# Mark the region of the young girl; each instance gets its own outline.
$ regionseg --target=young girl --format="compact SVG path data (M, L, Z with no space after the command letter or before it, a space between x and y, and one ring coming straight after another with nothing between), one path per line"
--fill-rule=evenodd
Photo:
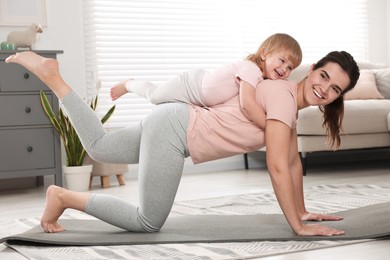
M203 70L194 70L185 72L163 84L157 86L149 82L130 79L119 83L112 88L110 93L112 100L115 100L127 92L131 92L147 98L151 103L156 104L179 101L205 107L210 107L221 103L239 94L240 96L240 105L242 110L249 120L253 122L260 128L264 128L265 124L265 119L264 112L259 113L262 109L255 100L255 88L259 82L265 79L273 79L271 80L285 79L290 75L291 71L301 64L302 56L302 52L299 43L292 37L286 34L278 33L269 37L261 44L256 53L250 55L244 60L220 67L211 72Z

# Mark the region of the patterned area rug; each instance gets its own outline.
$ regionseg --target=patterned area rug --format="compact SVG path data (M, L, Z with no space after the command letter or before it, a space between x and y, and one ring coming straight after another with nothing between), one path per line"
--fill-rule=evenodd
M45 247L12 245L12 248L29 259L43 260L50 259L174 259L248 259L281 254L339 246L356 243L361 243L371 240L345 241L327 241L304 241L270 242L222 243L205 243L123 246L66 247L55 246ZM374 185L322 185L305 189L306 206L309 211L322 212L328 213L356 208L390 201L390 189ZM273 192L261 193L229 196L198 200L179 202L175 203L171 216L202 214L218 214L222 215L243 214L282 214ZM8 220L0 221L1 237L23 232L39 224L39 218L29 219ZM64 216L66 218L89 219L89 215L72 213Z

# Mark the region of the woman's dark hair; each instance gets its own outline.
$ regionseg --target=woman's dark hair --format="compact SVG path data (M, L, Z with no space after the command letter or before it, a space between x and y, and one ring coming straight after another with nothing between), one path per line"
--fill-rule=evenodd
M352 56L348 52L344 51L334 51L329 53L315 64L314 69L315 70L324 66L330 62L337 63L347 74L350 80L350 82L348 86L338 98L328 105L320 106L320 110L323 112L324 118L323 125L326 129L326 132L329 138L329 143L331 147L335 147L336 149L341 145L340 132L342 129L342 124L344 113L344 98L343 94L350 90L354 88L359 78L360 74L359 68L356 62Z

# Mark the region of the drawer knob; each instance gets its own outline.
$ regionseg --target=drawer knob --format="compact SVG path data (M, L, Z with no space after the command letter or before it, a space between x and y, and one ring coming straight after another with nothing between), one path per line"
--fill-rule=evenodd
M24 76L25 79L28 79L29 77L29 73L25 73Z
M28 152L32 152L33 151L33 147L32 146L28 146L27 149Z
M28 106L25 110L26 113L30 113L31 112L31 108L29 107Z

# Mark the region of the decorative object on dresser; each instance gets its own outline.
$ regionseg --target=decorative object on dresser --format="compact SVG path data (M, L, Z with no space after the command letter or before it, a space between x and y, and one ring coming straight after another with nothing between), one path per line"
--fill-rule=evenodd
M13 43L7 42L1 42L0 47L1 50L15 50L15 45Z
M23 31L12 31L8 34L7 38L7 42L10 43L14 44L15 49L23 48L27 48L31 50L36 42L37 38L37 33L42 33L43 31L41 24L33 23L29 28Z
M84 165L84 159L86 155L86 152L70 120L61 108L59 110L57 115L53 110L51 104L45 93L41 90L40 94L41 102L44 109L45 113L54 127L61 137L66 153L66 166L63 166L63 171L67 187L72 190L81 191L85 191L89 189L90 178L92 169L92 164ZM101 120L103 125L112 115L115 109L115 104L108 111ZM96 110L98 99L97 95L92 101L90 105L91 109Z
M54 175L54 181L56 185L62 186L61 160L60 140L59 137L45 115L40 102L39 95L39 91L44 91L54 110L58 110L58 100L44 83L26 69L17 64L6 64L5 59L16 51L2 51L0 53L0 165L0 179L7 179L25 177L37 177L37 184L43 184L43 176L50 175ZM41 50L36 52L40 55L51 58L56 58L57 54L64 53L61 51L52 50L48 51Z

